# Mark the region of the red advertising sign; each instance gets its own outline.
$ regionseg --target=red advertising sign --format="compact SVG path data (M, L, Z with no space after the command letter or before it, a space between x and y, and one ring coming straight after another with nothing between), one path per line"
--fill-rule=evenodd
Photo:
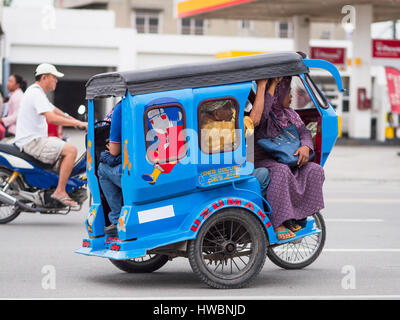
M389 99L391 106L391 112L395 113L400 114L400 72L398 69L391 67L385 67L386 74L387 84Z
M340 65L344 65L346 62L346 50L345 48L341 48L335 47L337 48L327 47L311 47L311 58L314 59L321 59L326 60L334 64Z
M372 56L375 58L400 58L400 40L391 40L375 39L373 40L372 41Z

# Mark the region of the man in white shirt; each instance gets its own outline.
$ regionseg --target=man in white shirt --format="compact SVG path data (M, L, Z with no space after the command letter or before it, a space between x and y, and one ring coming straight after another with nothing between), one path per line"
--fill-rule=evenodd
M47 121L56 125L79 127L84 127L87 131L87 123L75 119L51 104L46 95L47 93L55 90L59 78L65 76L52 65L44 63L39 65L36 70L35 75L36 82L27 89L21 101L17 119L15 143L21 150L42 162L53 164L60 158L59 179L57 187L51 197L66 206L74 206L78 204L70 198L66 191L66 185L74 165L77 153L77 148L57 137L48 137L48 130Z

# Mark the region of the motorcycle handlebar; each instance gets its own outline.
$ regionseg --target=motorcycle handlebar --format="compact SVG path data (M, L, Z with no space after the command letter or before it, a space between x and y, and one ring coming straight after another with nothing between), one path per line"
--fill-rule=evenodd
M85 131L86 131L86 127L84 126L78 126L76 127L78 130Z

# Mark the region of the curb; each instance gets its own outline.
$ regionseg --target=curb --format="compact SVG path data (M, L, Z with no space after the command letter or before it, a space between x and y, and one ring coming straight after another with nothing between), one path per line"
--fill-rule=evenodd
M368 139L360 139L344 138L340 138L336 141L336 145L345 146L399 146L400 148L400 139L389 139L384 142Z

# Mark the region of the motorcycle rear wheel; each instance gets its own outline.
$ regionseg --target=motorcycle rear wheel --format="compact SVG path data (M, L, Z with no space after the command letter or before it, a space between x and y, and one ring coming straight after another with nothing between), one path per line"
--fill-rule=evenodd
M322 214L318 212L313 215L315 227L321 230L320 232L312 235L306 236L300 239L285 243L281 245L268 248L267 255L270 260L276 265L285 269L292 270L305 268L316 260L322 251L325 243L326 235L326 227Z

